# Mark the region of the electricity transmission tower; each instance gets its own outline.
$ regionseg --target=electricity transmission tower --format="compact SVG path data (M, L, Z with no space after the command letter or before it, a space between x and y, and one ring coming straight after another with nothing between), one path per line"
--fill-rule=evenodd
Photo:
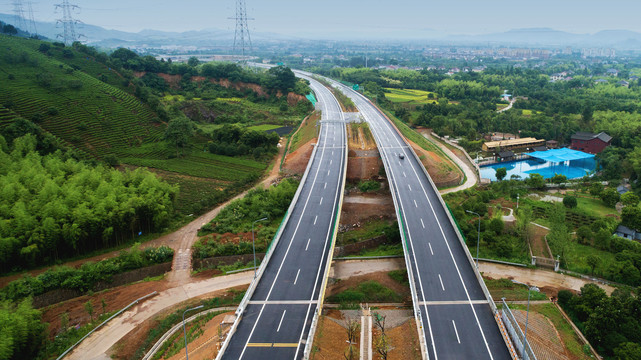
M27 4L28 6L29 19L31 27L30 29L30 33L37 38L38 38L38 34L34 17L32 5L32 2L29 1Z
M24 13L23 2L20 0L13 0L12 4L14 8L14 18L15 16L14 25L17 29L18 28L23 31L28 31Z
M75 10L80 9L78 5L70 4L68 0L63 0L61 4L56 4L55 7L57 9L61 9L63 14L63 18L57 20L57 24L62 24L63 28L63 33L57 35L58 38L62 38L65 44L69 45L78 40L84 35L77 33L76 29L76 25L83 23L80 21L72 18L72 11Z
M242 59L241 61L245 61L245 55L246 49L252 51L252 44L247 22L249 20L254 20L254 18L248 18L247 13L245 0L236 0L236 16L228 19L236 20L236 25L234 38L233 53L237 55L239 50L241 51Z

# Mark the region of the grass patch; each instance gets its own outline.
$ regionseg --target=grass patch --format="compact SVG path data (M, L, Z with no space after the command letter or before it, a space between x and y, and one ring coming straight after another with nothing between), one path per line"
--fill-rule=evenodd
M506 298L506 300L517 301L527 301L528 297L528 290L526 285L515 283L508 279L492 279L484 278L484 281L493 298L496 299ZM530 300L548 300L547 295L540 292L530 291Z
M435 93L427 91L411 89L405 89L385 88L385 97L390 101L394 103L406 103L412 105L423 105L437 102L436 95ZM430 94L432 94L432 99L429 98Z
M598 249L588 245L583 245L571 240L567 248L566 257L567 262L564 267L568 270L584 274L591 274L591 267L588 265L587 260L588 256L592 255L597 256L600 260L595 269L594 275L599 276L605 276L605 274L610 267L618 263L616 259L616 255L610 252ZM553 243L549 243L550 247L554 256L560 253L560 252Z
M362 251L360 255L352 255L349 257L356 257L365 256L369 257L378 256L401 256L404 254L402 244L398 244L388 245L382 245L374 249L366 250Z
M371 239L385 234L385 231L392 227L397 227L396 223L390 223L390 221L374 219L373 220L369 220L363 223L361 227L339 234L337 240L337 244L341 246L354 243L365 240Z
M402 270L395 270L388 272L388 276L402 285L409 285L408 275L406 270L404 269L400 269Z
M320 112L315 112L301 125L296 133L292 136L291 141L289 147L289 152L293 152L308 142L317 137L318 128L316 126L321 117Z
M557 307L552 304L530 304L530 311L536 312L544 316L550 320L556 328L560 336L568 351L572 354L574 358L583 359L591 359L593 358L584 351L583 344L571 325L563 316ZM526 310L526 305L518 305L514 304L509 306L511 309Z
M402 296L389 289L376 281L371 280L362 283L355 287L343 291L327 298L327 302L333 303L350 304L356 304L366 302L397 302L402 301Z
M260 125L252 126L248 127L248 129L259 131L266 131L276 129L282 127L282 125L266 124L262 124L264 125Z

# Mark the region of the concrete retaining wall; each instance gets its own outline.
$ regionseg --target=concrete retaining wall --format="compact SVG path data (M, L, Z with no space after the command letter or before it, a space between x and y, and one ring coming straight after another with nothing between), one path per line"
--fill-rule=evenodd
M92 289L92 291L100 291L139 281L149 277L159 276L171 270L172 262L159 264L114 275L111 281L102 281L97 283ZM33 302L34 308L40 308L48 306L84 295L84 293L78 290L66 289L57 289L34 297Z

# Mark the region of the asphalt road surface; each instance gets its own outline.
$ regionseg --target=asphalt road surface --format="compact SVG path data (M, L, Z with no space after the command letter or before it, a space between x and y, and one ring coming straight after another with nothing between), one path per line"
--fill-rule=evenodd
M407 240L405 246L407 266L417 295L429 359L511 359L509 353L472 265L439 198L440 196L403 139L396 130L368 100L350 89L342 86L343 90L354 102L370 126L384 161L391 189L395 198L399 224Z
M319 300L323 293L322 285L326 274L334 227L337 220L338 208L344 185L344 166L346 147L346 134L342 111L337 101L328 89L312 79L311 86L321 106L322 116L319 141L305 182L280 239L268 264L223 355L221 359L298 359L302 358L311 323L319 309Z

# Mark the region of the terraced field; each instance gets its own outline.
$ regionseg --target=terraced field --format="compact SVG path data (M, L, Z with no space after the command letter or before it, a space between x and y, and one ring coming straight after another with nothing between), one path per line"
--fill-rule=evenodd
M163 170L157 172L170 181L184 175L203 179L208 187L221 190L241 187L259 178L269 164L244 159L215 155L203 152L207 139L199 136L192 138L184 157L174 158L176 151L163 140L166 126L147 105L128 92L129 88L125 80L118 73L89 57L73 49L68 48L64 57L61 49L52 45L48 56L37 50L42 42L0 35L0 120L0 127L8 126L18 117L33 121L63 142L75 148L90 158L103 159L108 155L115 155L124 164ZM277 106L263 106L254 104L255 110L263 110L265 119L276 118ZM248 111L242 107L253 103L243 100L225 102L226 106L238 106L240 111ZM279 118L282 122L299 122L299 116L292 115ZM189 193L184 198L193 198ZM163 171L174 173L163 175Z

